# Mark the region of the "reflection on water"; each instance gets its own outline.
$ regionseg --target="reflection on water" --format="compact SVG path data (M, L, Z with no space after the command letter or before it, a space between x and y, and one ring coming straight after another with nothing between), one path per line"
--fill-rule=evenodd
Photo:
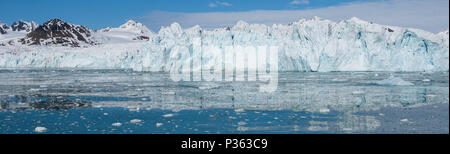
M238 122L229 126L222 124L222 128L215 128L224 132L228 129L239 132L268 132L293 133L308 132L312 133L357 132L370 132L383 125L375 116L354 114L357 113L375 111L387 107L398 107L407 108L440 103L448 103L449 93L448 72L424 73L359 72L332 72L328 73L306 72L289 72L279 73L278 86L277 91L272 93L259 93L260 82L172 82L167 73L156 73L134 72L126 70L0 70L0 107L1 115L12 119L17 118L12 112L16 114L20 112L61 112L71 114L75 110L86 111L82 108L89 108L89 112L102 112L91 110L108 108L115 109L125 109L131 115L133 111L150 113L155 110L178 112L186 110L194 112L213 111L222 112L229 111L237 114L218 120L226 123L226 118ZM414 84L413 86L384 86L376 85L377 81L388 79L392 74ZM215 133L216 129L208 128L208 132ZM205 115L205 120L211 119L210 115ZM3 124L0 128L11 127ZM278 119L266 119L262 117L270 117ZM193 126L192 129L199 129L199 126ZM166 131L170 133L177 133L172 131Z

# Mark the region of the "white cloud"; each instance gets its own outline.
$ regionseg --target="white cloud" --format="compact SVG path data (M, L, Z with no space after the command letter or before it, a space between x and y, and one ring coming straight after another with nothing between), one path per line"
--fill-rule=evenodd
M190 27L198 24L205 28L214 28L234 25L239 20L243 20L252 23L258 23L270 25L277 23L286 24L290 22L296 21L302 18L311 18L315 16L336 21L348 19L354 16L364 20L387 25L409 27L417 28L433 32L437 32L447 30L449 26L449 0L382 0L384 1L350 3L324 8L300 10L259 10L243 12L208 12L194 13L172 12L155 11L141 18L144 23L154 30L158 30L162 26L167 26L174 22L178 22L184 27Z
M288 4L294 5L307 4L305 5L309 4L309 0L294 0L292 1Z
M217 4L215 3L209 3L209 5L208 6L212 8L217 7Z
M212 8L220 6L226 6L224 7L232 6L232 4L227 2L216 1L213 3L209 3L209 5L208 6Z
M227 2L217 2L223 6L232 6L232 4Z

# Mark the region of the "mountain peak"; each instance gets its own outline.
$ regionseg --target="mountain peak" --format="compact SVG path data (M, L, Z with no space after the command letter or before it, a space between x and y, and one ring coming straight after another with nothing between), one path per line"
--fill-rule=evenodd
M138 22L131 19L126 22L127 24L131 24L138 23Z
M5 34L7 33L6 29L7 30L11 28L6 24L0 22L0 34Z
M44 45L53 44L57 45L68 46L79 47L81 43L91 44L95 44L95 42L91 40L91 30L84 26L76 25L68 23L59 19L53 19L46 22L31 32L27 34L27 36L20 41L24 44L37 45Z
M18 22L14 22L11 26L11 27L13 31L21 31L30 32L37 28L38 26L39 25L32 21L31 22L27 22L23 20L19 20Z
M66 22L56 18L54 19L48 20L48 21L43 24L45 25L51 24L62 23L66 23Z
M363 20L360 19L356 17L353 17L347 20L348 21L361 24L365 23L369 23L367 21Z
M143 24L133 20L128 20L126 23L121 25L120 28L128 28L137 27L141 27L145 26Z
M121 25L118 29L121 31L127 31L135 33L144 34L152 33L145 25L139 22L132 20L128 20L127 22ZM106 29L105 31L109 31L113 28L108 28L110 29Z

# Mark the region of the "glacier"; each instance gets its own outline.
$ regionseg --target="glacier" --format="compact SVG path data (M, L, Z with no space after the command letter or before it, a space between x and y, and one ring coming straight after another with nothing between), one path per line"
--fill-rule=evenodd
M278 71L316 71L320 72L341 71L424 71L428 72L441 71L449 71L449 35L448 30L440 33L433 33L417 29L383 25L367 22L354 17L350 19L336 22L317 17L310 19L303 19L286 25L276 24L269 26L261 24L251 24L241 21L231 27L211 29L204 29L199 26L183 29L177 22L162 28L156 33L146 29L145 33L149 35L148 41L115 41L107 36L113 34L117 38L129 38L121 35L127 33L117 30L109 35L105 31L93 33L93 39L99 38L103 43L86 47L37 46L19 45L6 45L0 46L0 67L5 68L78 68L101 69L132 69L136 71L166 72L180 69L186 61L202 54L188 55L180 53L180 49L187 53L192 53L194 38L200 38L202 47L214 46L222 49L226 46L278 46ZM223 65L214 61L222 58L222 53L216 53L202 58L202 63L208 64ZM0 35L0 40L5 36Z

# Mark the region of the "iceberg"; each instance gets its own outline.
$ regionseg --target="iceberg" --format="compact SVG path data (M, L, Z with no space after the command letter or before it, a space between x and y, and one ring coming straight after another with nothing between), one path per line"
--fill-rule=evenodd
M260 24L250 24L240 20L235 26L215 29L202 29L199 25L183 30L178 23L174 23L167 27L162 27L158 33L148 32L148 41L142 41L122 43L114 41L87 47L31 46L26 45L0 46L0 67L9 68L73 68L132 69L136 71L168 72L181 69L189 59L201 56L201 54L191 55L180 52L192 53L194 40L200 38L202 48L207 49L211 45L223 50L224 46L279 46L278 71L315 71L319 72L342 71L449 71L449 39L448 30L437 34L417 29L382 25L354 18L336 22L316 17L312 19L302 19L287 25L275 24L271 26ZM223 56L220 51L202 58L202 63L212 65L223 65L215 62ZM93 39L100 38L108 41L106 32L93 32Z
M402 78L398 77L391 76L387 79L383 80L377 82L378 85L396 86L410 86L414 85L413 83L406 81L405 82Z

